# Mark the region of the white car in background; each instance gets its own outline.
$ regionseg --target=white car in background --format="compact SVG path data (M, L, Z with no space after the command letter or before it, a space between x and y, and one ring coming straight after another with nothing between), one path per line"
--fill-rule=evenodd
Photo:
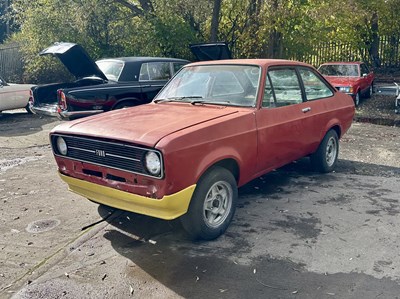
M26 109L28 113L32 113L29 107L28 101L32 94L30 89L35 85L27 84L19 84L7 83L4 79L0 77L0 113L6 110L10 110L22 108Z

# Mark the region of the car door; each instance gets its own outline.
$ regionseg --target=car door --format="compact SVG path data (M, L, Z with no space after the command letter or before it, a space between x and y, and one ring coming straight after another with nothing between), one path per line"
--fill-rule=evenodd
M260 108L256 113L258 136L258 172L264 172L276 168L307 155L316 150L321 138L321 133L324 127L320 120L321 112L323 112L323 104L315 101L321 97L322 93L320 91L318 97L312 95L310 87L303 85L301 72L294 66L286 66L282 67L273 67L269 69L267 73L262 104ZM324 86L325 97L333 97L333 92L319 77L317 83ZM306 93L310 98L315 100L307 101Z
M362 63L361 65L360 63L360 69L362 80L362 90L367 90L372 83L373 79L373 73L371 72L370 71L366 65L367 64Z
M143 95L145 98L150 100L154 98L155 96L167 82L171 78L170 67L170 62L155 61L157 62L146 62L141 65L139 77L139 82L141 86Z
M11 86L7 84L4 80L0 78L0 111L12 109L13 109L19 106L15 103L15 92L11 87Z

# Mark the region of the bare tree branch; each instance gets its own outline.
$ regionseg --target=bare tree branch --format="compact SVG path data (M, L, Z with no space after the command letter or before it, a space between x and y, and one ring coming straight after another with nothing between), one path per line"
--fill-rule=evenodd
M144 10L140 8L134 4L129 2L130 1L122 0L113 0L116 2L128 8L132 11L135 16L143 16L144 14Z

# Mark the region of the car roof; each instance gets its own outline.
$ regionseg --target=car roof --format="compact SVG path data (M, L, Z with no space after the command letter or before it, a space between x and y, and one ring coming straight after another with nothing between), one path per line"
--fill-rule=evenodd
M364 63L360 61L357 61L353 62L327 62L320 65L329 65L344 64L352 65L355 64L360 64Z
M229 65L248 65L269 66L280 66L289 65L293 66L294 65L301 66L314 67L310 65L309 64L297 61L292 60L276 59L229 59L225 60L217 60L197 62L191 63L186 66L203 65L218 65L222 64Z
M189 61L187 60L174 58L158 57L138 57L134 56L136 57L125 57L109 58L105 58L97 60L98 62L101 61L114 61L133 62L155 62L159 61L174 62L181 62L188 63Z

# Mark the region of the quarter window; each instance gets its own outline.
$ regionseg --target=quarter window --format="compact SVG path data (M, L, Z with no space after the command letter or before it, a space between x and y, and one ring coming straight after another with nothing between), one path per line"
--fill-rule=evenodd
M169 80L171 76L170 73L170 67L169 62L150 62L148 63L143 63L140 70L139 81L148 81L165 80Z
M185 64L183 63L173 63L173 70L174 74L180 70Z
M299 68L299 72L303 82L304 87L307 100L314 100L316 99L329 97L333 95L332 91L315 73L308 69L303 68Z

